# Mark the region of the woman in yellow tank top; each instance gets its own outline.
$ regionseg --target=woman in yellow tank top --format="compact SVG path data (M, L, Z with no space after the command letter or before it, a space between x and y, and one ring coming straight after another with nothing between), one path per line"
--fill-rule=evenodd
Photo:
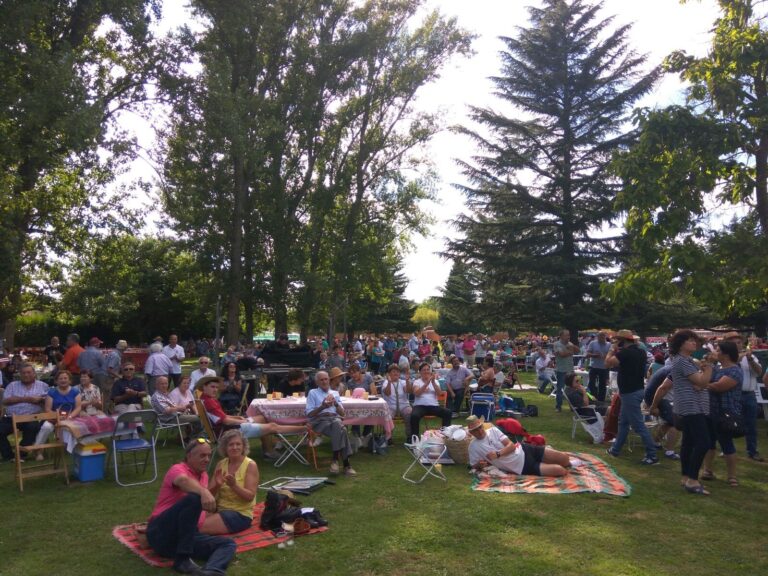
M206 534L213 535L238 533L250 527L253 517L253 508L259 481L259 473L257 463L247 457L249 449L248 441L238 428L225 432L219 440L218 451L223 458L217 465L212 479L209 483L208 489L217 499L217 512L206 516L201 532Z

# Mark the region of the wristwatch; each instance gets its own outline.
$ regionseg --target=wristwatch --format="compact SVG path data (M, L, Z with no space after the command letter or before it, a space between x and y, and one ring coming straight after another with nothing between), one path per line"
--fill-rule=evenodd
M496 457L499 458L501 457L500 451L497 450L496 453Z

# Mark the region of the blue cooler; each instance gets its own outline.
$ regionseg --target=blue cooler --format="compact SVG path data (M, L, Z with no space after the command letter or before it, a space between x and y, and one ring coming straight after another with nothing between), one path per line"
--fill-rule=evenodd
M73 454L74 464L74 474L80 482L88 482L100 480L104 479L104 473L106 453L106 447L100 443L96 442L86 445L78 444Z

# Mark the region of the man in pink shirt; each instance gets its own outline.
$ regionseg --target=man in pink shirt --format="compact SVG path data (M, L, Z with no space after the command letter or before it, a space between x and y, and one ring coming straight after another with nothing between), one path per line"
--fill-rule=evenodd
M199 438L187 443L185 460L172 466L164 477L156 503L149 519L146 534L149 544L159 555L174 559L173 568L177 572L202 576L222 575L235 555L236 545L232 538L205 535L198 532L207 512L216 512L216 500L208 489L208 476L206 471L211 458L212 449L207 439ZM205 567L198 566L191 558L206 559Z

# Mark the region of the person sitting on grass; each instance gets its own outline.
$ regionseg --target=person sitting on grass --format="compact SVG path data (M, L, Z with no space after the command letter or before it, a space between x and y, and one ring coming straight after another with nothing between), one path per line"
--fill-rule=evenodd
M494 426L486 429L484 418L471 415L466 420L467 428L473 439L469 446L469 464L476 471L481 471L492 466L504 472L520 475L529 475L559 477L564 476L572 465L568 454L550 448L523 443L512 442L501 430Z
M260 438L262 443L264 457L268 459L279 459L279 454L268 449L268 442L265 437L271 434L285 434L300 433L306 430L305 426L280 425L275 423L267 422L263 416L245 417L230 415L225 413L216 397L219 387L223 382L222 378L215 376L207 376L200 379L197 384L198 388L202 390L202 399L208 417L218 437L225 428L239 428L246 438Z
M217 500L208 488L208 476L206 471L212 455L210 442L203 438L198 438L186 445L184 461L171 466L164 478L153 510L148 521L146 536L150 547L161 556L173 559L173 569L183 574L193 574L201 576L225 575L227 567L235 556L236 546L234 540L226 537L203 534L199 529L204 525L207 513L215 513ZM204 568L199 567L191 558L207 560Z
M209 491L216 497L217 513L207 515L201 529L202 533L211 535L232 534L244 531L251 526L253 518L253 509L259 482L259 471L256 462L247 457L249 445L247 440L240 430L235 429L226 431L219 440L217 449L219 454L223 459L217 464L212 481L209 484Z
M330 468L330 474L339 474L339 460L342 460L345 476L356 476L356 472L351 466L349 459L352 449L349 437L343 423L345 412L338 393L330 388L330 379L328 373L324 371L318 371L315 376L316 388L310 391L307 397L306 408L306 413L311 429L316 433L330 437L333 458Z

